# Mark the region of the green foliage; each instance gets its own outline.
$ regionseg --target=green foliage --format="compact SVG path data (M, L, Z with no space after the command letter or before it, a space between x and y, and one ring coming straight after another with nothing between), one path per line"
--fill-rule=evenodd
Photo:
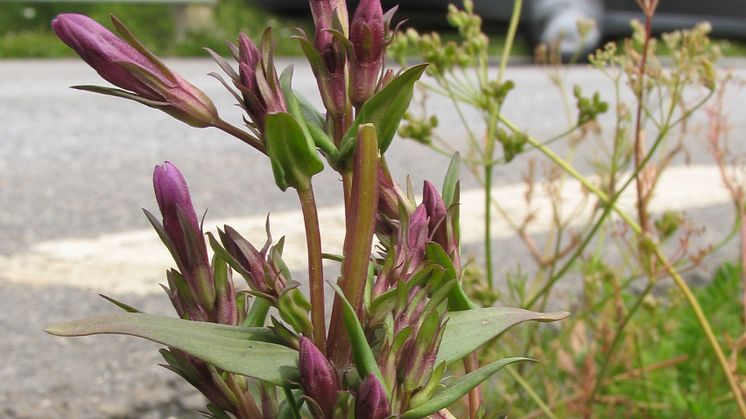
M444 388L434 393L432 398L417 406L401 415L399 419L415 419L424 417L433 414L446 407L449 406L465 395L473 388L496 373L504 367L510 364L521 361L533 361L529 358L513 357L495 361L461 377L455 380Z
M311 177L323 170L324 166L315 149L312 138L304 132L300 123L294 117L287 113L273 113L266 116L264 120L265 124L265 134L268 154L271 161L275 181L280 189L284 191L289 186L301 190L307 190L310 186Z
M647 366L678 360L674 365L656 370L635 378L615 381L604 391L610 394L619 394L634 400L647 400L654 406L660 406L655 415L662 418L706 417L717 411L719 417L736 417L738 412L731 398L726 396L729 392L724 375L718 367L718 362L701 329L692 315L691 310L672 290L665 298L652 298L647 301L629 334L636 335L640 342L655 340L656 345L639 345L636 349L638 360L630 359L622 353L623 362L611 375L624 374L623 363L634 362ZM716 271L710 283L693 291L718 334L719 342L726 348L731 347L743 334L743 322L741 310L741 272L739 268L727 262ZM746 365L742 359L738 359L736 370L739 375L745 373ZM631 293L625 293L624 298L630 302L636 297ZM621 410L612 409L607 412L612 415Z
M457 311L450 313L436 361L436 364L443 362L450 364L460 360L496 337L514 325L527 321L556 321L565 318L568 314L567 312L547 313L541 313L507 307L488 307L469 310Z
M386 151L394 137L405 112L408 108L413 95L414 84L419 80L428 65L422 64L411 67L404 71L363 104L352 124L345 134L340 147L342 157L349 156L354 149L355 141L359 127L364 124L373 124L376 129L379 148L382 154Z
M196 356L224 370L248 376L279 385L287 385L292 382L298 382L297 360L298 356L295 350L282 346L281 341L267 328L241 328L205 322L197 322L138 313L121 313L95 317L78 321L51 325L45 330L51 334L61 336L84 336L98 334L121 334L141 337Z
M51 30L49 23L57 14L64 12L84 13L111 29L109 16L114 15L124 21L140 40L160 56L205 56L204 46L226 54L225 40L235 40L238 33L243 32L258 40L265 26L272 25L279 36L276 51L280 54L299 54L297 43L287 38L294 26L306 27L306 22L281 21L243 0L220 0L214 10L214 22L206 28L191 32L178 39L177 35L175 8L169 5L112 3L96 4L62 2L41 4L17 2L0 3L0 58L61 57L71 57L76 54L58 39Z

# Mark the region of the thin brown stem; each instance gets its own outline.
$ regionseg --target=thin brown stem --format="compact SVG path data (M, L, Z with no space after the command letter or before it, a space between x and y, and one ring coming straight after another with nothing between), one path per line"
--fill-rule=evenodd
M474 419L478 417L478 413L483 401L481 386L477 386L468 393L469 414L471 419ZM475 371L479 366L476 352L473 352L463 359L464 364L465 374Z
M648 7L644 7L645 19L645 35L639 69L639 78L637 82L637 100L638 104L636 112L634 148L634 158L636 167L640 167L641 162L645 159L644 144L644 140L642 130L642 117L644 94L644 78L646 69L648 53L652 31L652 20L653 10ZM638 171L635 178L636 184L638 215L640 225L644 233L649 231L649 222L646 207L646 193L644 185L644 175L642 171Z

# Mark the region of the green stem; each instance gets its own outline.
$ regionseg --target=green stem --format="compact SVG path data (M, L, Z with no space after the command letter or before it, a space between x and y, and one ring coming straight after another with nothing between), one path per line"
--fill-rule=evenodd
M470 419L477 419L479 410L483 402L481 386L477 386L470 390L468 394L469 413ZM479 368L478 360L476 351L466 356L463 360L465 374L475 371Z
M504 73L508 62L515 37L521 13L523 0L515 0L507 34L499 66L498 79L498 84L502 82Z
M492 255L492 219L491 215L492 191L492 178L493 166L489 164L484 166L485 186L485 229L484 236L485 262L487 282L489 289L493 289L494 285Z
M528 394L531 399L538 405L540 409L548 418L553 419L557 419L557 418L548 406L534 390L528 382L522 378L520 374L515 371L512 366L504 367L508 372L516 381Z
M266 150L263 143L257 138L251 134L238 128L231 124L221 119L216 123L213 126L235 137L259 151L264 154L266 154Z
M292 393L292 390L288 387L283 387L284 394L291 411L293 419L301 419L300 408L295 397Z
M311 319L313 326L313 340L315 344L322 352L326 352L326 338L323 271L322 260L321 238L317 211L312 186L305 190L298 190L302 210L304 219L308 254L308 270L310 290L311 314Z

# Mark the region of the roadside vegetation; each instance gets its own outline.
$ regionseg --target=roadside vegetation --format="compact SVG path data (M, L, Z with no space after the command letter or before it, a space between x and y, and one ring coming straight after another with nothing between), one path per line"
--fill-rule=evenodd
M210 418L288 417L345 418L499 417L599 418L614 417L746 417L746 291L746 195L744 158L730 152L728 130L733 97L743 92L744 82L717 66L723 50L710 39L708 23L655 37L651 31L659 0L637 0L645 20L632 22L631 38L606 44L588 57L591 68L604 78L613 92L608 98L586 85L573 85L553 45L539 46L534 57L556 89L530 99L560 98L555 135L542 139L507 116L516 87L506 69L513 52L523 1L517 0L505 38L487 37L470 0L449 8L448 20L457 36L397 29L378 0L363 0L352 15L343 0L312 1L315 31L289 40L291 21L264 33L258 42L240 35L231 60L211 54L226 76L218 76L246 113L241 127L223 120L207 95L175 74L114 18L117 36L87 16L63 14L53 20L56 34L117 88L78 85L78 89L137 101L197 128L216 127L267 157L277 188L296 191L303 214L308 254L308 287L295 282L282 259L284 237L273 246L268 219L266 244L260 251L229 225L205 235L181 173L169 161L154 168L154 187L160 215L145 212L178 267L168 271L166 291L180 319L145 314L124 303L104 296L125 312L48 326L54 335L129 334L162 343L165 366L186 379L207 397ZM732 215L719 221L731 229L722 237L704 237L700 226L684 212L652 206L665 171L688 160L688 151L707 150L732 201ZM420 200L410 182L403 188L392 178L385 155L397 133L451 159L441 189L425 181ZM236 39L236 31L256 29L236 10L218 9L216 19L225 31L168 44L175 30L164 21L157 36L146 15L127 16L134 32L143 33L143 42L166 54L196 54L203 45L223 51L223 38ZM337 172L346 219L342 254L324 253L313 190L314 176L324 170ZM461 254L459 167L480 183L484 196L484 235L481 255ZM317 80L321 111L292 88L292 68L277 72L272 41L299 43ZM508 212L493 189L496 168L515 164L525 161L525 213ZM504 219L532 259L496 270L494 220ZM463 125L464 147L459 149L439 131L438 119L428 106L427 95L444 96ZM340 279L324 282L324 260L340 264ZM740 252L712 270L707 266L735 246ZM539 208L548 208L549 231L532 228L541 217ZM328 284L336 293L329 317L323 288ZM384 67L386 49L401 70ZM578 200L568 200L567 187L584 192ZM244 278L247 286L234 285L232 271ZM577 22L581 36L593 24ZM621 205L626 191L633 205ZM245 18L267 20L265 14Z
M450 9L449 20L462 38L445 40L436 34L407 30L391 47L393 58L404 63L413 52L429 63L428 79L420 82L421 97L440 95L452 100L451 114L461 116L466 147L458 149L440 132L438 118L422 99L407 113L399 134L446 156L459 151L464 165L483 187L486 205L484 251L465 270L466 292L483 305L503 305L542 310L549 306L569 310L572 316L547 328L528 327L510 332L495 345L480 354L480 364L517 351L541 361L543 368L507 367L510 378L496 377L485 393L502 395L486 410L514 417L745 417L743 352L746 342L744 319L746 278L741 269L746 253L713 271L711 264L726 246L743 248L746 232L743 226L744 209L743 156L733 155L727 141L732 100L743 91L743 81L717 66L723 50L709 38L709 24L654 37L650 31L658 1L638 0L646 21L632 23L632 37L607 44L589 57L590 64L613 88L609 97L568 82L573 67L560 63L551 44L536 49L536 58L557 90L542 92L543 98L555 95L565 106L556 115L566 115L566 125L555 126L556 135L541 139L506 116L516 87L505 72L516 25L510 26L498 68L490 68L492 41L481 29L481 19L472 12L471 1ZM712 167L720 168L722 185L733 198L732 218L720 222L731 227L727 236L704 239L704 226L674 210L653 211L650 206L662 175L675 162L685 162L691 148L710 150ZM506 211L502 197L493 195L494 170L499 166L513 166L519 160L530 162L524 170L526 213ZM494 219L503 219L523 242L534 262L496 269L493 254L515 250L493 248ZM617 205L625 189L634 196L632 209ZM548 233L532 233L542 219L551 220ZM581 200L568 200L565 191L583 189ZM513 21L519 18L522 1L517 0ZM592 23L578 22L580 34ZM694 278L704 287L692 288Z

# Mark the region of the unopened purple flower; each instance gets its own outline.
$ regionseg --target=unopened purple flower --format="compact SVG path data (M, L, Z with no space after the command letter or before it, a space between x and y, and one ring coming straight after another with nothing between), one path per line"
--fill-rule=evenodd
M325 66L325 80L317 80L325 106L333 115L342 115L345 111L347 103L346 80L345 81L346 52L340 41L335 39L330 30L335 29L340 30L344 36L348 33L348 14L345 0L309 0L315 26L314 45L320 54ZM335 27L335 20L341 27Z
M80 14L67 13L58 15L52 22L52 28L61 40L73 49L106 80L127 92L123 92L115 89L83 87L84 89L131 99L159 109L192 126L205 127L215 124L219 119L216 108L210 99L201 91L167 68L160 60L137 41L120 21L111 18L126 41L120 38L90 18Z
M154 170L153 181L156 197L163 220L163 227L169 239L174 257L179 268L195 298L206 311L210 312L213 308L215 296L214 283L207 253L205 241L193 207L187 184L182 174L174 165L167 161L162 165L157 165Z
M390 409L385 390L383 386L374 374L370 373L361 383L356 394L355 407L355 419L384 419L390 415Z
M253 41L243 33L241 33L238 40L239 58L239 67L240 89L243 95L246 109L253 121L261 127L263 123L263 118L267 111L265 102L262 96L257 83L257 71L261 71L260 65L261 53Z
M337 392L340 388L339 380L336 370L326 357L315 345L311 340L305 337L300 337L299 364L301 385L306 395L316 403L326 418L332 418L333 412L337 397Z
M186 259L187 240L184 229L192 230L188 232L200 231L195 211L193 207L187 184L182 174L169 160L162 165L156 165L153 175L153 184L159 208L164 220L164 227L175 245L180 251L179 257Z
M425 181L423 188L423 199L422 203L426 210L429 218L429 232L433 241L441 245L447 250L447 226L446 222L447 210L444 201L432 183Z
M421 204L415 210L409 218L409 229L406 233L406 243L410 257L415 265L418 265L424 256L425 246L428 240L428 233L429 217L425 206Z
M342 26L341 30L343 34L347 35L348 27L348 16L346 0L309 0L311 10L316 31L314 44L321 52L326 46L331 43L332 35L327 30L334 28L335 15Z
M383 63L385 44L385 23L380 0L362 0L356 10L350 25L350 38L353 48L353 55L351 61L351 97L353 105L358 107L375 93L379 76Z
M226 225L223 231L219 231L219 235L222 243L228 253L237 261L241 268L244 275L248 274L251 277L247 279L252 289L263 293L273 297L278 297L282 290L285 288L286 280L281 273L276 271L272 265L266 258L266 250L260 251L255 248L252 244L231 227Z

